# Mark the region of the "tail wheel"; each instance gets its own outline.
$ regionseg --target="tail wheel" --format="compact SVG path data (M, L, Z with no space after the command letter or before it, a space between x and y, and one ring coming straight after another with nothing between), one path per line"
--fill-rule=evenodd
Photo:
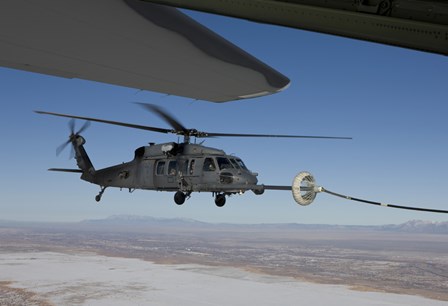
M223 207L224 206L226 202L226 198L224 194L217 194L215 198L215 202L216 206L221 207Z

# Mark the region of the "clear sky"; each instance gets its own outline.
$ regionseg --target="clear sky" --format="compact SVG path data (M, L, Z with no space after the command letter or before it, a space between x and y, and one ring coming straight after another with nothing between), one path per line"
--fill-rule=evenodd
M182 206L174 205L172 193L136 190L132 195L127 190L107 189L99 205L93 200L100 187L80 180L77 174L46 172L49 167L75 168L75 160L68 160L69 149L56 158L55 149L69 136L68 119L37 115L32 110L42 110L164 127L169 127L153 114L144 112L131 101L142 101L164 106L188 127L214 132L297 134L309 135L352 136L353 141L265 139L207 139L205 144L240 156L251 170L259 173L260 184L289 185L298 171L307 170L314 174L317 183L333 191L371 200L403 205L448 209L447 191L448 121L448 59L442 56L388 46L188 11L194 18L291 78L291 86L282 93L266 97L220 104L199 101L87 81L65 79L4 68L0 68L1 134L0 219L47 221L73 221L98 218L119 214L190 218L211 222L258 223L283 223L375 224L400 223L412 219L448 221L448 215L412 212L360 204L322 194L308 208L296 205L289 191L271 191L259 197L250 192L229 198L225 207L217 208L210 193L195 194ZM86 148L96 169L133 159L134 149L149 142L175 141L176 137L94 123L83 135L87 140Z

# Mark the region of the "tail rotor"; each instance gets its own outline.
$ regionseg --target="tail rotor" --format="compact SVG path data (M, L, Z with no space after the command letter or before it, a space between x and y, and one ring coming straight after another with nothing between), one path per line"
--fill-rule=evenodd
M90 121L86 121L76 133L75 130L75 119L71 119L68 123L69 128L70 132L69 139L65 142L58 146L56 150L56 154L58 157L70 143L72 143L78 139L84 139L79 135L83 132L90 126ZM70 159L74 158L75 154L75 152L73 146L70 155Z

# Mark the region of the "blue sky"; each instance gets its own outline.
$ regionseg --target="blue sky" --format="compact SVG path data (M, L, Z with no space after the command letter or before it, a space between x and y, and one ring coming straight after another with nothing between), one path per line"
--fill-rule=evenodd
M99 205L93 200L100 187L79 180L76 174L46 172L49 167L74 168L74 160L68 160L69 150L57 157L54 149L68 137L67 119L36 115L32 110L42 110L74 114L155 126L168 127L160 119L131 103L136 100L163 106L183 122L185 126L213 132L261 133L343 136L353 136L353 141L265 139L208 139L204 145L221 148L242 158L250 169L259 173L259 183L289 185L298 171L306 170L313 173L318 183L330 190L362 198L395 204L448 209L446 193L448 165L447 112L448 60L443 56L303 31L259 24L225 17L189 12L194 18L291 78L291 86L282 93L262 98L219 104L205 102L87 81L65 79L8 69L0 67L0 96L2 101L0 158L2 167L0 205L1 219L47 221L75 221L123 214L189 218L212 222L261 223L295 222L299 223L372 224L398 223L413 219L448 221L448 216L428 213L419 213L359 204L322 194L308 207L297 206L289 192L272 191L258 197L250 193L229 198L225 207L217 209L209 193L195 194L181 208L173 203L173 193L140 191L129 194L126 190L108 189ZM149 142L175 141L176 137L93 123L84 135L87 140L86 148L97 169L132 159L134 149Z

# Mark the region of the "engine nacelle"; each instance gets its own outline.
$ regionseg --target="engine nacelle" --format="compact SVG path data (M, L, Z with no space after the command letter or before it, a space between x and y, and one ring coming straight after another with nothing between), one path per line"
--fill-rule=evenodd
M316 186L314 177L308 172L300 172L294 179L292 185L292 192L294 200L299 204L303 206L307 206L313 202L315 198L317 193L322 191L322 187Z

